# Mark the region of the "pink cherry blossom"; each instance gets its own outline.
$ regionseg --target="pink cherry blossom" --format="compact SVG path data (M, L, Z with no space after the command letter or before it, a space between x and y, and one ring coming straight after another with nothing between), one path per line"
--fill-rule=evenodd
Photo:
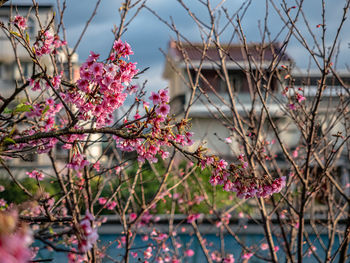
M43 180L45 176L44 175L44 174L35 170L31 171L33 172L26 172L26 174L30 177L28 178L33 178L38 180L41 181Z
M249 260L253 255L253 253L247 252L242 255L242 259L248 259Z
M157 113L162 116L167 116L170 110L170 106L167 104L162 104L156 109L156 113Z
M192 249L189 249L184 252L184 253L186 257L190 257L194 256L195 253L194 252Z
M296 98L299 103L306 99L304 96L298 93L296 93Z
M27 22L26 18L22 17L24 16L16 15L14 19L13 23L19 27L19 28L23 30L27 28Z
M150 259L152 256L152 247L149 246L144 252L143 255L145 259Z
M87 252L96 242L98 238L97 229L93 226L94 222L94 218L87 210L84 219L80 222L80 226L82 230L82 234L83 234L79 243L79 250L83 252Z
M0 256L1 262L12 263L24 263L28 262L31 258L31 253L28 246L33 242L32 235L27 226L22 224L18 221L18 217L17 212L13 211L9 211L5 212L0 212L0 219L2 223L0 226Z
M269 247L267 243L262 243L260 246L261 250L267 250Z
M195 214L191 214L187 216L187 223L191 223L200 218L201 216L201 214L197 213Z
M104 68L102 63L101 63L96 62L91 65L89 71L90 69L90 73L96 77L97 76L99 76L103 74L103 70Z
M119 39L120 40L116 40L113 45L113 49L115 50L117 54L123 57L128 57L130 55L134 54L132 50L131 49L130 45L126 42L124 43Z
M0 207L5 207L7 205L7 201L2 198L0 200Z
M89 165L89 162L86 160L84 155L79 153L74 153L71 162L67 164L68 169L69 168L77 171L82 169L86 166Z
M135 213L131 213L129 216L129 218L131 222L136 220L137 218L137 214Z
M159 94L154 92L151 92L151 96L149 97L150 101L151 99L154 105L161 103L159 102L161 102L161 98Z
M105 205L107 201L107 199L103 197L100 197L98 200L99 204L101 205Z
M224 263L234 263L235 261L233 254L230 254L226 256L223 260Z
M288 104L289 109L292 110L296 110L296 107L294 103L290 103L292 104Z
M106 207L108 210L112 210L116 207L117 203L114 201L110 201L112 202L107 203Z
M168 94L168 90L166 89L162 89L164 90L159 90L159 95L162 103L168 103L170 99L169 95Z
M54 36L50 31L45 31L44 33L40 35L40 38L38 38L34 45L35 54L39 57L43 56L44 55L52 53L53 54L57 53L57 49L62 46L67 44L66 43L65 41L61 41L57 35Z

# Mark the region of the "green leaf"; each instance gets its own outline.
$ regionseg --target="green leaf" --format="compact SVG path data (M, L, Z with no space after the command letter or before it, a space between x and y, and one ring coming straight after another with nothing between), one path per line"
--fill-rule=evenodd
M49 109L49 106L46 106L42 113L43 116Z
M8 144L16 144L16 142L12 139L8 137L5 137L3 141Z
M9 135L10 136L14 135L13 134L16 130L16 126L14 126L10 132Z
M29 35L26 31L26 40L29 45L30 41Z
M6 107L3 112L5 114L11 114L13 111L10 109Z
M12 31L10 31L10 33L16 36L21 38L21 36L18 32Z
M29 112L32 108L32 106L30 105L25 104L21 103L17 105L14 111L14 113Z

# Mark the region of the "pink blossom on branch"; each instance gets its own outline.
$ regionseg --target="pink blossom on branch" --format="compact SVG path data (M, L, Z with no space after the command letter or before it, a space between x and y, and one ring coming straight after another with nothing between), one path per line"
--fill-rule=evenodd
M194 256L195 253L194 252L192 249L187 249L184 253L186 257L190 257Z
M201 216L201 214L199 213L195 213L197 214L192 214L188 215L187 219L187 223L191 223L200 218Z
M33 178L38 180L41 181L43 180L45 176L44 175L44 174L35 170L31 171L33 172L26 172L26 174L30 177L28 178Z
M296 93L296 98L299 103L300 103L307 98L304 97L304 96L299 93Z
M81 231L82 229L79 244L79 250L83 252L87 252L96 242L98 238L97 229L93 226L94 222L94 216L93 216L88 212L90 211L86 211L86 214L84 218L80 223Z
M262 243L260 246L261 250L267 250L269 247L267 243Z
M284 176L273 180L269 180L254 178L245 177L248 172L248 163L244 160L244 156L240 155L238 159L240 163L239 165L230 164L229 169L226 168L228 164L223 159L213 158L209 161L208 157L202 159L200 164L203 170L208 164L213 168L213 174L210 178L209 182L214 186L219 185L223 185L223 190L227 191L236 192L238 198L244 198L246 199L254 197L267 197L282 190L286 184L286 177Z
M246 259L249 260L253 255L253 253L247 252L242 255L242 259Z
M116 40L113 45L113 48L119 56L124 57L128 57L129 55L133 55L134 53L131 49L130 45L126 42L124 43L119 39L120 40Z
M224 263L234 263L235 261L234 256L231 254L230 254L226 256L223 260Z
M36 42L35 42L33 47L36 55L39 57L49 54L56 54L59 47L66 45L66 42L61 40L60 39L57 35L53 35L50 31L45 31L44 33L40 34L40 35Z
M162 104L158 106L156 110L156 113L162 116L167 116L170 110L170 106L167 104Z
M32 237L31 233L26 225L22 224L18 221L18 217L17 213L13 211L9 212L9 211L6 212L0 211L0 256L1 262L12 263L26 263L31 259L32 255L30 250L28 247L32 242Z
M154 92L151 92L151 96L149 97L150 101L151 99L154 105L161 103L159 102L161 102L161 98L159 94Z
M13 23L19 27L19 28L23 30L27 28L27 22L26 18L22 17L24 16L16 15L13 21Z
M70 163L67 164L67 167L74 170L79 171L77 170L82 170L85 166L89 165L89 163L86 159L84 155L79 153L75 153L72 158L70 162Z

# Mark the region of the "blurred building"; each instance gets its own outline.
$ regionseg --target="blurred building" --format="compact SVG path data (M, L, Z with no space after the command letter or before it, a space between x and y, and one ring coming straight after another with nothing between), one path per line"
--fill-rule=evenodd
M225 56L225 64L232 89L235 103L235 109L232 108L217 48L213 45L209 46L204 54L204 48L202 44L179 43L175 41L170 41L164 69L163 77L169 81L169 87L171 98L171 108L174 115L182 117L191 98L199 67L201 73L199 77L191 107L188 116L191 120L194 137L197 143L205 141L207 148L224 157L229 158L243 152L239 142L240 138L236 139L232 136L233 120L233 110L243 118L253 111L259 115L263 106L259 98L252 102L258 96L256 90L247 76L248 72L264 74L271 79L269 96L267 97L266 104L273 119L278 127L280 134L289 150L293 151L300 144L300 134L298 129L287 115L286 110L290 102L284 93L287 86L294 87L288 91L291 96L298 92L307 98L302 103L308 103L317 95L318 83L321 76L320 72L309 70L298 70L294 65L293 59L288 54L280 52L281 48L278 43L267 44L261 53L261 44L249 44L246 51L242 45L231 44L222 46L222 52ZM350 75L348 71L338 71L339 79L330 73L326 81L327 87L324 92L320 106L319 113L323 113L319 130L329 124L330 118L336 118L336 116L330 116L329 109L334 112L342 95L348 96L343 84L350 84ZM264 140L271 141L276 139L272 130L264 127ZM344 129L339 121L328 134ZM261 80L261 89L264 93L265 80ZM275 65L279 65L277 70L273 71L270 69ZM230 127L224 124L231 121ZM249 127L245 126L248 135ZM275 72L273 77L269 72ZM281 149L276 149L277 155Z
M221 116L226 115L228 119L232 119L232 109L229 103L230 99L226 86L225 79L220 68L220 59L217 49L214 45L209 46L204 56L202 44L182 44L181 48L176 41L170 41L163 77L169 81L169 87L171 98L171 107L174 114L181 116L185 111L191 97L192 90L190 82L194 83L197 75L198 68L201 67L201 75L199 78L194 100L189 112L189 118L191 118L192 130L197 141L206 141L206 147L223 156L230 158L234 153L232 149L241 150L235 146L234 139L231 145L224 141L230 136L230 130L221 121ZM290 64L291 60L286 54L282 56L278 54L279 47L277 42L268 46L262 57L257 49L258 45L252 44L248 46L250 57L257 62L259 66L255 64L249 65L243 47L244 46L232 44L223 46L226 53L226 66L236 105L236 110L243 117L252 107L252 98L254 94L246 74L243 69L252 68L252 71L261 70L267 70L273 59L278 59L283 64ZM276 76L272 76L271 90L276 96L283 97L276 92L281 90L281 85ZM268 103L271 111L276 117L281 115L278 105L275 100L269 98ZM261 108L261 104L253 106L256 108ZM226 105L221 101L227 101Z
M0 34L0 80L1 92L3 96L10 95L16 81L22 82L22 78L18 63L22 69L23 77L26 79L32 75L33 71L33 65L32 60L25 48L16 42L12 42L8 36L8 33L1 29ZM54 16L54 7L51 1L41 2L37 9L38 13L36 15L36 11L31 1L27 0L22 0L20 1L12 1L7 3L0 8L0 21L6 25L12 26L10 22L16 15L20 15L26 18L28 27L27 32L31 43L34 43L39 30L41 29L38 20L39 19L43 26L47 26ZM52 65L48 56L43 56L42 61L48 68L48 72L53 70ZM66 63L64 54L57 54L61 63ZM78 65L78 57L76 53L72 58L73 64ZM16 47L16 52L14 52L14 47ZM79 72L76 70L75 75Z
M0 30L0 95L6 98L11 96L16 86L19 85L31 77L35 68L32 59L25 48L16 41L11 40L8 33L4 30ZM0 7L0 22L9 27L13 26L11 23L16 15L20 15L26 18L28 27L26 31L32 46L35 42L39 31L47 26L54 17L54 6L52 1L41 1L37 9L33 5L32 1L28 0L20 0L18 1L10 1ZM42 155L30 151L23 159L13 159L9 164L17 168L27 170L34 167L38 169L47 169L50 165L49 160ZM20 93L16 98L15 103L22 103L27 101L26 92L30 98L34 98L38 96L38 92L34 92L29 88L24 92ZM59 71L66 71L68 67L65 53L61 50L56 57ZM41 57L41 63L46 66L47 71L50 75L54 70L51 59L47 54ZM79 76L79 71L78 54L73 54L72 59L73 76L76 80ZM56 154L57 158L65 156L64 152L57 149ZM56 25L54 19L52 26Z

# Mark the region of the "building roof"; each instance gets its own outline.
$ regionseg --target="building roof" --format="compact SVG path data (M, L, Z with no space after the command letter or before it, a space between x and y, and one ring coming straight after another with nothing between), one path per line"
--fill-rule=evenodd
M8 8L11 6L16 6L17 8L21 8L21 7L25 8L32 7L33 5L33 1L31 0L11 0L7 2L0 8ZM54 6L53 1L45 0L38 0L36 2L40 8L53 8Z
M195 43L181 43L181 44L176 41L170 41L168 53L174 60L179 61L184 60L183 52L182 54L180 47L183 47L184 52L188 58L192 61L198 61L202 58L203 44ZM292 59L285 53L281 53L281 47L279 43L269 43L264 46L264 53L263 61L271 61L277 56L282 56L282 61L291 61ZM228 59L236 61L247 61L246 54L242 44L225 44L221 46L228 55ZM252 43L248 45L248 55L252 57L257 61L261 60L260 59L261 50L261 43ZM212 61L219 61L219 55L217 49L215 45L211 45L206 52L206 56L205 60Z

